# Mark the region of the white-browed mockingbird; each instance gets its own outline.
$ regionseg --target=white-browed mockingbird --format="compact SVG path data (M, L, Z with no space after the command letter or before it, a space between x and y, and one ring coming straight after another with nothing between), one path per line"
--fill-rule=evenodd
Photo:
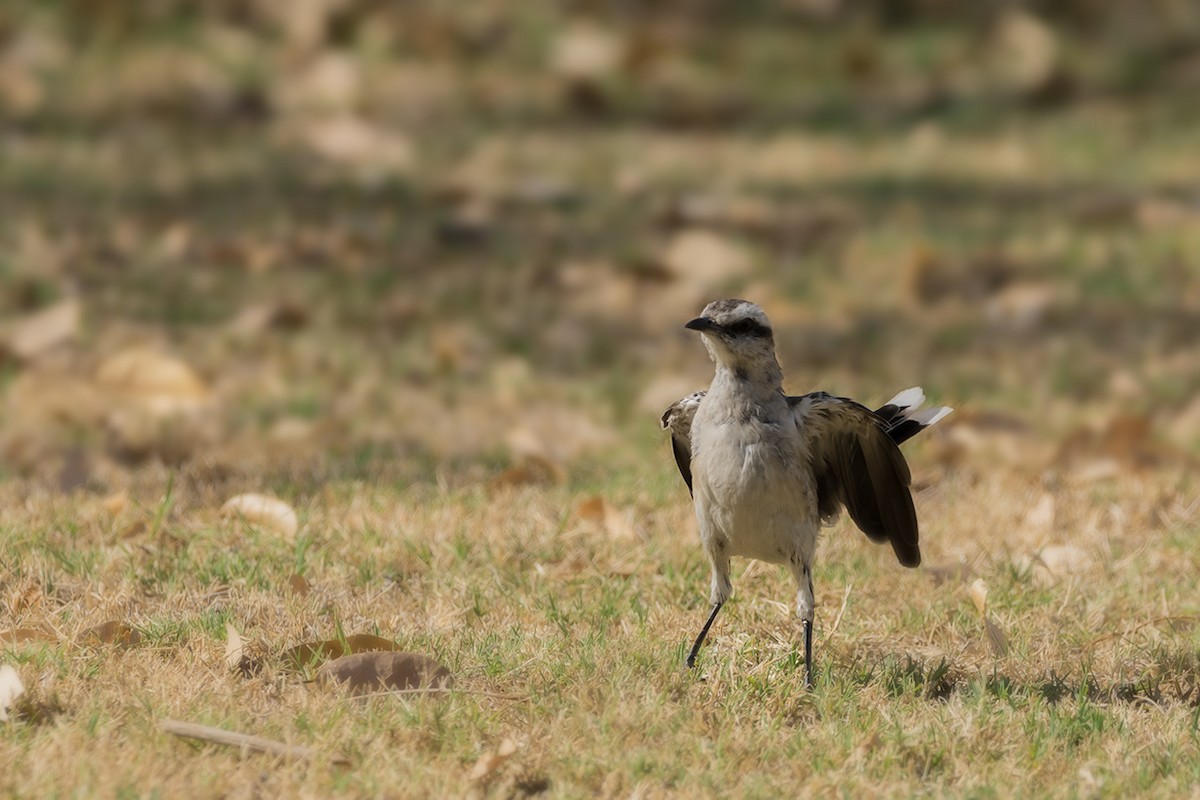
M716 615L731 594L730 557L738 556L789 565L798 584L797 611L803 625L807 685L812 686L813 560L820 525L834 521L843 505L857 525L873 542L889 542L902 565L915 568L920 562L917 519L910 490L910 471L897 445L951 413L946 407L918 410L925 397L920 388L906 389L874 412L854 401L820 392L795 397L784 395L770 322L760 306L740 299L713 301L684 327L698 332L717 368L709 390L682 398L663 413L662 426L670 431L675 459L692 495L702 543L712 566L711 611L686 660L691 668Z

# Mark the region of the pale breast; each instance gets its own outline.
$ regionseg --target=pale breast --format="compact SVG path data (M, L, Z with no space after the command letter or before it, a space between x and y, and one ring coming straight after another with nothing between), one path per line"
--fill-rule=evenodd
M697 425L693 433L693 468L696 506L706 544L722 539L729 555L745 556L771 562L787 562L797 553L810 553L818 525L814 487L809 466L802 462L803 456L795 426L789 421L779 424L755 420L743 421L726 419Z

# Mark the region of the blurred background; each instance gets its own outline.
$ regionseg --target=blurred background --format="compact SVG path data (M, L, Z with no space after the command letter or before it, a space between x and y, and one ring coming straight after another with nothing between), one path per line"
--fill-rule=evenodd
M446 486L623 482L682 492L657 421L665 405L708 382L712 367L681 325L713 298L739 295L763 304L773 319L790 392L825 389L877 403L913 383L960 411L933 446L946 470L978 457L979 469L1115 471L1192 465L1200 420L1200 6L1188 0L952 3L948 0L664 2L269 0L27 0L0 7L0 477L35 491L117 491L178 474L180 489L211 500L244 485L300 496L329 481L432 482Z

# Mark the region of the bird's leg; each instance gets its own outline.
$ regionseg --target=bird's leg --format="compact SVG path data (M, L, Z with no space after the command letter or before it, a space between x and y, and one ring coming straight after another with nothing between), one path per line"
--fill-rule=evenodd
M812 650L812 632L815 613L815 600L812 583L811 568L806 564L793 568L799 588L797 595L797 614L802 620L805 653L806 687L811 689L813 685Z
M715 552L710 551L710 559L712 563L712 575L710 592L711 612L705 624L694 642L686 661L687 668L694 668L697 655L719 611L732 592L729 576L729 560L725 553L725 548L723 540L716 544Z
M710 615L707 620L695 641L686 660L687 668L694 668L697 655L717 614L722 606L722 603L717 603L713 605Z

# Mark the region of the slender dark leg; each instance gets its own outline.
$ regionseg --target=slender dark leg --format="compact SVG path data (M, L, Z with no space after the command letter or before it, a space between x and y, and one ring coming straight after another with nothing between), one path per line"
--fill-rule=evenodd
M793 569L799 588L797 596L797 612L802 621L805 655L805 682L806 688L811 689L813 685L812 640L812 632L814 621L814 610L815 598L813 590L811 570L808 565L798 562L793 564Z
M805 650L806 686L807 689L812 689L813 685L812 654L812 621L805 619L803 622L804 646Z
M724 603L715 603L707 620L696 639L686 660L687 668L694 668L697 655L717 614Z

